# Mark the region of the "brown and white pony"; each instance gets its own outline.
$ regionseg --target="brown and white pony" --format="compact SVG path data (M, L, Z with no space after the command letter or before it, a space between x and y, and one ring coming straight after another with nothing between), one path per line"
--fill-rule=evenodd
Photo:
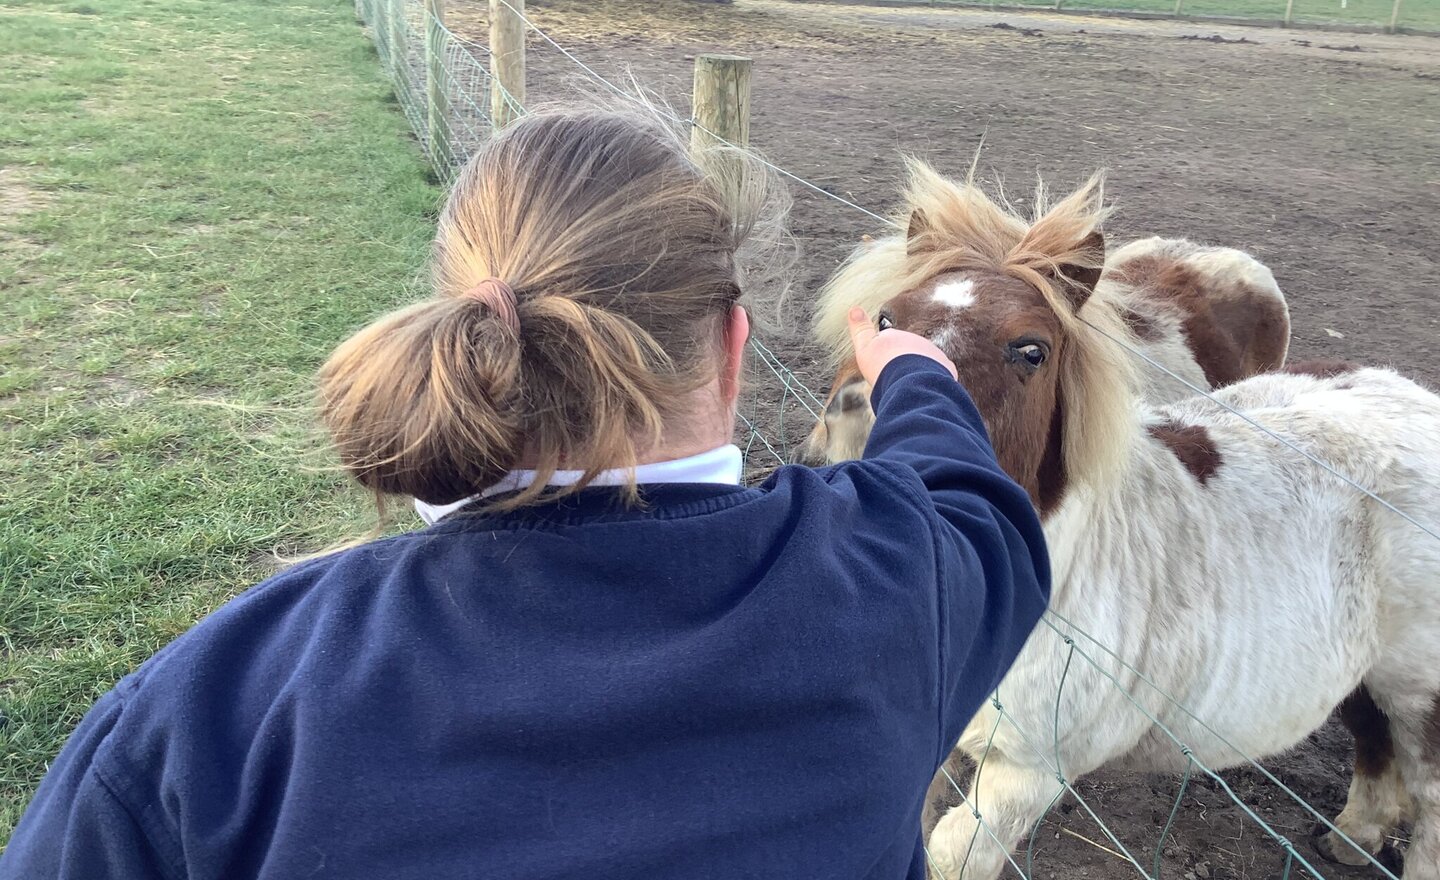
M1338 827L1370 853L1381 853L1387 835L1402 818L1414 819L1405 880L1440 880L1440 542L1202 396L1157 406L1144 400L1127 345L1140 343L1113 286L1098 284L1104 262L1101 187L1096 180L1027 223L971 187L953 184L917 166L908 196L911 219L907 258L868 248L856 255L822 294L826 341L842 361L848 354L842 317L856 304L896 326L940 341L986 420L1002 467L1027 489L1044 522L1053 567L1052 618L1063 632L1068 620L1146 676L1233 745L1233 749L1117 663L1107 672L1077 659L1068 668L1066 643L1042 625L997 690L1006 716L987 703L963 734L958 748L985 762L968 795L1000 842L981 829L968 806L951 810L933 830L928 844L934 866L949 879L990 880L1060 791L1053 762L1070 781L1104 765L1158 772L1183 770L1187 759L1166 734L1133 706L1137 702L1214 769L1288 749L1322 724L1338 704L1358 741L1355 775ZM1436 532L1440 524L1440 398L1390 371L1329 364L1252 377L1218 390L1215 396L1347 474ZM1323 852L1354 864L1364 859L1332 834L1317 841Z
M1182 382L1157 370L1146 371L1141 396L1154 403L1170 402L1193 394L1191 387L1214 389L1260 373L1279 369L1284 363L1291 333L1287 303L1270 270L1250 255L1236 249L1206 246L1185 240L1154 237L1130 243L1110 255L1098 283L1117 308L1135 336L1137 349L1186 381ZM837 370L826 407L796 459L806 464L819 465L860 458L873 421L868 387L851 360ZM896 235L864 247L865 259L850 262L848 283L866 283L853 274L864 270L887 274L908 261L908 243L919 230L911 230L909 235ZM839 330L832 312L820 310L821 336L832 336ZM952 299L965 300L963 283L951 289ZM922 176L932 173L918 165L915 172ZM935 302L936 309L945 307L943 299Z

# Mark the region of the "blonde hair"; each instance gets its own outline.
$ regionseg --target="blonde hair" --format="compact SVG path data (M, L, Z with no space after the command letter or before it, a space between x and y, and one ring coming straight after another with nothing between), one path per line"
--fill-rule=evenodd
M1099 485L1119 477L1129 453L1134 418L1135 370L1118 341L1135 342L1114 303L1112 286L1102 282L1076 309L1065 288L1073 283L1061 268L1103 269L1105 254L1100 229L1111 210L1104 202L1103 174L1095 174L1078 190L1052 204L1043 182L1037 185L1032 219L1023 219L1003 200L991 199L969 176L962 184L945 178L926 163L908 159L909 178L898 226L907 231L874 241L857 249L821 292L815 318L816 334L838 365L851 355L847 313L857 304L873 315L883 304L945 272L967 270L990 271L1017 277L1040 291L1067 335L1058 369L1065 403L1064 456L1068 470L1077 480Z
M745 165L733 184L721 185L690 157L685 133L644 105L623 110L556 109L530 114L485 145L460 173L441 215L433 249L433 297L380 318L340 345L319 372L319 407L344 468L378 495L401 494L444 504L473 495L523 464L540 472L534 485L502 504L511 507L582 487L605 469L631 467L683 413L687 395L715 377L724 317L740 298L745 247L759 228L782 229L784 205L771 178L757 165ZM491 278L514 293L513 313L507 302L468 293ZM546 490L547 478L562 467L586 473L576 487ZM726 156L732 168L745 157Z

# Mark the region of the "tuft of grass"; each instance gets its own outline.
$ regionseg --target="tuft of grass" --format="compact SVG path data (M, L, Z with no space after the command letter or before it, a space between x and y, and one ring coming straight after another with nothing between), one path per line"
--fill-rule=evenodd
M109 0L104 4L7 0L0 7L0 119L0 407L0 697L0 843L6 840L45 768L94 699L203 615L273 570L272 550L305 551L366 529L367 509L332 469L314 468L306 402L313 371L337 342L371 316L413 295L439 198L346 0Z

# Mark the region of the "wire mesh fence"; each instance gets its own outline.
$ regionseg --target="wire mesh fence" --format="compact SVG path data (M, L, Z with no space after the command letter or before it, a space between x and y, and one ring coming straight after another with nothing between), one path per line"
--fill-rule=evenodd
M1158 880L1176 870L1170 847L1174 826L1197 786L1204 785L1233 804L1273 855L1273 876L1327 878L1326 865L1295 841L1307 831L1275 821L1275 809L1241 798L1219 767L1242 765L1253 771L1268 790L1265 799L1288 804L1349 843L1326 814L1190 710L1146 673L1135 657L1116 650L1054 606L1033 637L1053 657L1054 677L1038 693L995 693L967 732L968 784L957 760L946 764L938 778L962 806L945 821L961 820L961 850L930 861L932 872L949 880L964 876L988 880L1002 871L1030 880L1049 880L1059 865L1042 866L1042 829L1078 838L1128 867L1123 875ZM517 113L524 110L490 75L488 48L455 34L419 0L356 0L356 14L368 28L405 115L440 176L448 178L494 131L493 101L506 101ZM1080 775L1071 764L1067 743L1076 735L1075 688L1093 692L1098 686L1117 696L1117 710L1129 713L1171 753L1175 795L1151 828L1118 830L1091 796L1076 784ZM738 413L748 476L755 478L786 462L790 450L823 415L825 403L761 338L750 343L759 377ZM1038 822L1026 815L1018 834L1013 816L1002 816L999 828L989 815L991 791L1021 764L1042 796ZM618 94L626 94L525 17L525 24L583 72ZM890 221L778 166L771 167L797 184L877 220ZM1411 519L1322 461L1315 462L1406 519ZM1067 815L1077 815L1097 829L1087 836L1068 826ZM1371 856L1371 866L1379 875L1398 880L1397 874ZM1168 372L1132 348L1131 353Z
M498 89L488 69L488 49L454 33L417 0L355 0L356 17L366 26L377 49L381 66L391 80L398 103L437 174L448 179L490 135L493 129L492 99L497 90L503 100L512 100L503 89Z

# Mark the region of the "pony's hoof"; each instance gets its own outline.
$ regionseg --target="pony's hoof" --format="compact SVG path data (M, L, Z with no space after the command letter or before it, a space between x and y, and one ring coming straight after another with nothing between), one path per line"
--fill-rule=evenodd
M1337 841L1327 825L1316 822L1310 831L1310 841L1313 849L1326 861L1349 866L1373 866L1376 862L1387 871L1398 877L1403 874L1404 857L1400 850L1387 840L1373 856L1374 863L1368 854L1363 853L1353 846L1342 841Z
M1335 839L1329 826L1317 821L1312 827L1309 835L1312 848L1325 860L1332 863L1354 866L1369 864L1368 858L1356 848Z

